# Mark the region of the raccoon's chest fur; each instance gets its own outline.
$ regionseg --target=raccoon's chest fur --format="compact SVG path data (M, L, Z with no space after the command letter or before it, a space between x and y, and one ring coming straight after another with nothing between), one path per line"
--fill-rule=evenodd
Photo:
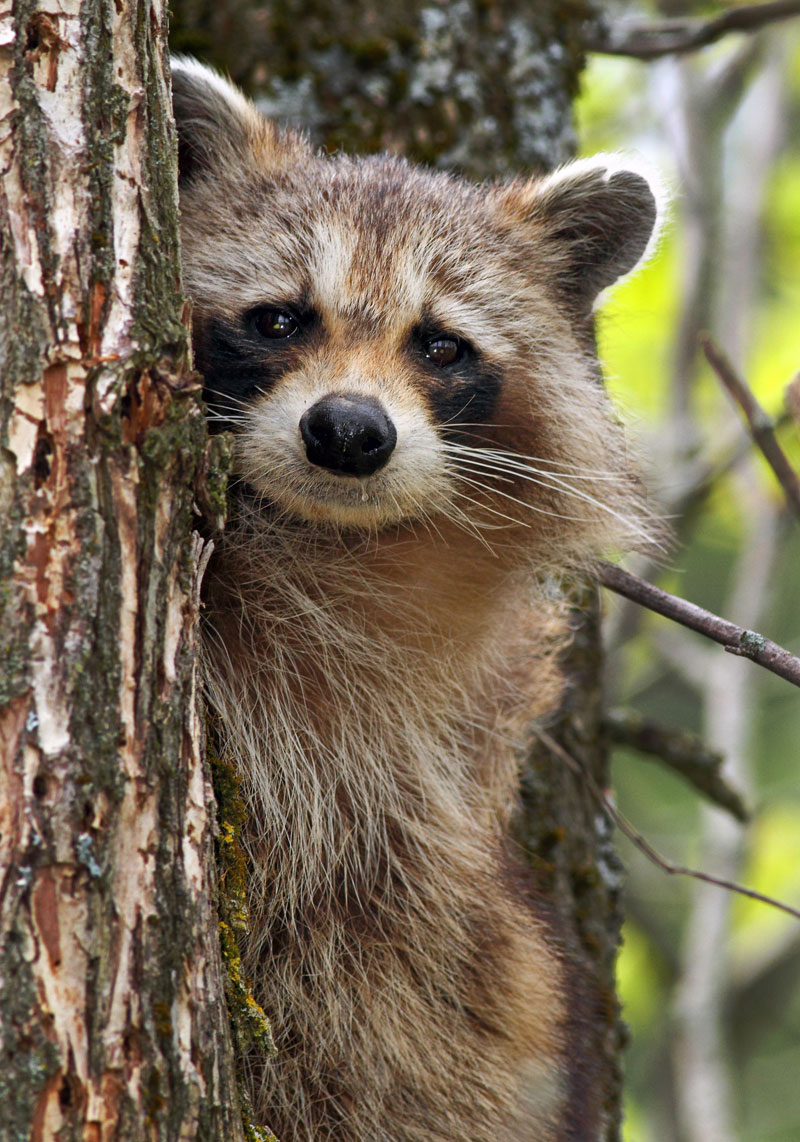
M480 187L388 158L327 158L262 119L237 90L198 64L183 60L174 70L175 107L181 142L181 207L186 287L194 306L194 341L212 424L235 432L230 520L206 576L204 654L207 685L248 797L251 931L244 951L256 996L274 1023L277 1060L250 1060L250 1089L257 1116L287 1142L593 1142L604 1130L593 1064L575 1035L576 985L551 920L510 851L507 832L517 790L513 739L521 711L537 715L554 706L560 688L552 659L562 632L554 583L610 549L628 546L645 533L643 506L591 352L591 308L597 293L636 264L649 240L657 208L647 179L609 158L575 164L545 178Z
M371 576L352 564L365 556L329 537L309 551L280 525L265 526L257 549L274 557L276 565L257 586L244 553L254 541L243 522L224 539L219 568L238 577L233 604L229 585L210 580L206 668L212 703L221 714L231 748L245 771L251 825L246 839L252 866L249 963L258 999L273 1020L280 1055L257 1079L255 1097L265 1119L283 1138L409 1140L462 1138L537 1140L556 1139L570 1080L561 1060L565 1045L561 965L541 925L513 887L503 833L512 807L515 765L496 712L519 699L500 674L517 640L501 615L491 638L473 629L474 643L459 637L456 610L474 608L473 584L452 582L438 617L429 594L414 603L414 586L371 566ZM430 560L444 554L431 539Z

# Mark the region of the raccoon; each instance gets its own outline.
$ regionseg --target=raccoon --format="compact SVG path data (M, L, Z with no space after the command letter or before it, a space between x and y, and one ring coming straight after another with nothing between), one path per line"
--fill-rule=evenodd
M592 309L598 294L639 262L651 242L659 212L658 193L646 176L612 156L579 161L546 176L480 186L388 156L357 158L319 154L298 134L267 122L236 88L195 61L174 63L185 287L193 303L194 345L212 426L233 431L235 460L229 522L213 556L205 584L204 665L207 689L243 778L248 806L250 932L244 954L257 998L271 1018L279 1050L275 1061L249 1068L254 1107L283 1142L589 1142L602 1132L591 1061L576 1040L570 965L554 925L507 838L516 800L519 757L511 745L525 719L552 710L562 689L555 655L566 634L557 585L604 553L637 545L648 530L647 514L593 354Z

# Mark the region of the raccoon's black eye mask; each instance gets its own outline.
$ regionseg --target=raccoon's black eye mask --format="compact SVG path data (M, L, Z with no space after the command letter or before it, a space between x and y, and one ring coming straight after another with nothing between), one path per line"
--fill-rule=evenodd
M195 361L204 378L204 398L211 409L219 415L230 415L232 424L221 424L219 428L234 427L235 415L245 403L269 391L280 377L297 362L299 349L304 339L299 324L295 330L295 318L287 310L263 309L246 315L239 321L215 315L194 329Z
M417 360L421 357L427 366L434 366L438 369L449 369L456 365L465 365L470 361L475 362L479 360L480 355L474 346L464 337L442 326L428 314L423 314L422 318L412 329L410 337L410 348Z
M307 330L312 323L316 323L314 315L296 313L289 305L261 306L245 315L245 324L267 340L277 341L297 337ZM475 351L466 340L447 331L434 328L426 328L415 331L415 341L419 349L428 361L439 368L447 368Z

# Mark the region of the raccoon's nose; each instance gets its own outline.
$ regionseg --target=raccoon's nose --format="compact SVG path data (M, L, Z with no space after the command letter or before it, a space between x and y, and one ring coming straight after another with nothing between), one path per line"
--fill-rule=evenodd
M300 431L311 463L341 474L364 476L373 474L387 462L396 445L397 437L395 426L376 399L358 394L336 394L323 397L304 413L300 421Z

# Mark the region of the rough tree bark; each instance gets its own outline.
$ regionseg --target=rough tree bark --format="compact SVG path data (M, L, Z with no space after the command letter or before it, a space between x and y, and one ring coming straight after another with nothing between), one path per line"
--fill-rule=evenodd
M241 1138L230 1038L224 1017L209 848L209 795L198 742L194 672L195 585L200 548L191 541L193 489L209 467L187 362L176 262L174 174L160 57L164 13L159 1L21 0L1 25L4 195L0 202L3 251L0 518L7 521L0 550L0 650L5 666L0 701L0 824L2 959L0 1104L8 1108L0 1138L158 1139ZM390 149L483 176L561 162L573 149L569 105L581 66L581 35L591 7L582 0L457 0L451 3L278 0L268 6L176 0L175 45L226 67L263 97L265 110L308 126L319 141L351 150ZM594 1028L608 1111L604 1142L618 1138L619 1031L612 970L618 938L617 873L601 818L579 778L558 758L539 748L526 774L523 836L564 923L566 937L601 997ZM598 638L592 597L568 667L576 681L563 723L549 730L603 784L607 771L600 724Z
M179 283L174 144L164 72L165 7L160 0L20 0L0 21L1 190L0 352L0 666L0 1138L7 1141L242 1139L217 944L208 785L203 764L195 669L196 578L202 545L192 539L193 487L202 473L206 433L191 371Z

